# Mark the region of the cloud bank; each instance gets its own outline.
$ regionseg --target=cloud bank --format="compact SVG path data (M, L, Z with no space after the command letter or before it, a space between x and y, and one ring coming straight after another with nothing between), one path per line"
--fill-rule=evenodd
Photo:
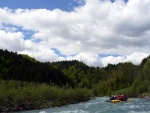
M142 60L144 58L148 56L150 52L150 0L129 0L127 3L122 0L117 0L114 2L107 0L84 0L84 5L82 0L78 0L82 5L75 7L73 11L69 12L58 9L51 10L43 9L18 9L0 8L0 48L18 52L19 53L27 54L41 61L51 61L72 60L74 59L85 62L87 65L94 66L105 66L109 63L116 64L120 62L125 62L129 61L135 64L139 64ZM104 57L100 57L99 53L107 56ZM119 56L114 56L115 53Z

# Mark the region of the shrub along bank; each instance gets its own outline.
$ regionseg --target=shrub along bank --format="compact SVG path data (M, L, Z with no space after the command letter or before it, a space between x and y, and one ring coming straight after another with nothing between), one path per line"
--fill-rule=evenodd
M90 99L92 97L94 97L93 93L91 90L83 89L78 89L80 88L74 89L68 88L62 87L64 88L60 88L57 86L52 86L45 84L41 84L25 82L14 81L10 80L11 81L0 80L0 112L4 112L13 111L23 110L36 109L49 107L56 106L60 106L62 105L86 101Z

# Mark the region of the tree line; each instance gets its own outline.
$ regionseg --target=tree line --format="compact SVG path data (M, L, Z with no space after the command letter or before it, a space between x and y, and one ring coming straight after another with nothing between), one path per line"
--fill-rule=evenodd
M69 81L68 77L63 74L61 70L52 67L47 63L43 63L38 61L33 58L30 57L26 55L23 55L12 52L10 52L6 50L0 50L0 78L2 78L5 80L14 80L18 81L18 80L30 82L43 83L53 83L59 86L63 86L70 82Z
M148 93L146 94L150 95L150 56L147 56L149 57L143 59L140 65L134 65L133 63L129 62L114 64L109 64L105 67L101 68L102 67L96 67L88 66L82 62L76 61L78 60L68 61L63 61L55 62L51 63L51 66L61 70L71 81L72 83L75 87L92 89L95 95L98 96L104 96L114 94L122 93L132 97L136 97L144 93Z
M47 62L40 62L35 59L30 57L27 55L18 54L14 52L9 52L8 50L4 50L0 49L0 78L7 80L25 81L30 82L41 83L54 84L62 87L65 86L73 88L83 88L92 89L95 95L100 96L109 95L119 91L127 94L131 96L136 96L143 93L147 92L150 93L150 56L146 58L143 59L140 65L134 65L133 63L129 62L122 63L116 64L109 64L105 67L101 68L102 67L96 67L88 66L84 63L76 60L69 61ZM136 93L132 92L136 91Z

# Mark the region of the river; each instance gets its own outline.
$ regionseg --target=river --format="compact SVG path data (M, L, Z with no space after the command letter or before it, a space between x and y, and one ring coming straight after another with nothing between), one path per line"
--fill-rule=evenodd
M80 103L74 104L58 107L43 109L37 110L33 110L17 112L12 112L15 113L150 113L150 100L146 99L133 98L126 102L112 103L106 102L107 99L108 101L108 97L97 97L97 98L90 100L86 102L82 102Z

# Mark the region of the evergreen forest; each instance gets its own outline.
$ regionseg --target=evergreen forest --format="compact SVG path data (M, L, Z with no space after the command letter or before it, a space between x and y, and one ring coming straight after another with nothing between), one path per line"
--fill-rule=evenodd
M93 67L89 66L82 62L75 60L69 61L47 62L41 62L27 55L21 54L14 52L0 49L0 91L1 89L0 96L0 112L4 111L9 111L33 109L47 107L56 106L73 103L84 101L86 101L96 96L109 96L113 94L123 94L129 97L137 97L150 96L150 56L143 59L140 65L135 65L130 62L120 63L115 65L113 64L109 64L105 67Z

